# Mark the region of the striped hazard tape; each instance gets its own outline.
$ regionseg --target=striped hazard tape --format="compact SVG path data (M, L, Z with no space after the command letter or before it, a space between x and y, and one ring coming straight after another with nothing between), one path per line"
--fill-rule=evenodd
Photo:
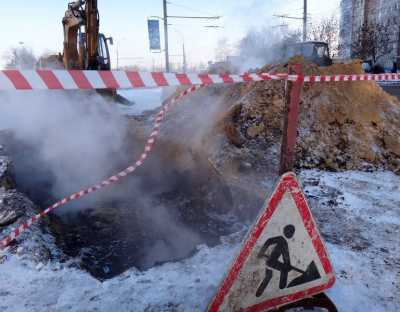
M78 89L82 90L99 89L123 89L146 88L173 86L184 86L206 84L227 84L243 82L279 80L314 82L374 81L396 81L400 80L400 74L382 74L374 75L370 74L336 75L308 76L281 74L272 74L266 73L252 74L248 73L237 75L220 74L222 75L149 72L121 71L97 71L75 70L0 70L0 90L65 90Z
M128 175L134 172L138 167L142 166L153 148L160 129L161 124L170 108L181 99L191 93L192 93L205 86L204 84L202 85L192 86L171 99L164 104L162 106L155 118L155 124L145 145L143 153L135 163L115 175L112 176L95 185L72 194L55 203L38 214L32 217L12 231L9 235L0 241L0 250L6 248L11 242L22 234L25 230L55 209L72 201L111 185L117 182Z
M293 76L285 74L258 74L226 75L196 74L173 73L151 72L117 71L55 70L0 70L0 90L46 90L50 89L57 90L79 89L83 90L96 89L120 89L147 88L171 86L182 86L206 84L215 84L244 82L274 80L296 80L298 76Z
M357 74L351 75L334 75L312 76L304 76L304 82L337 82L358 81L396 81L400 80L400 74Z

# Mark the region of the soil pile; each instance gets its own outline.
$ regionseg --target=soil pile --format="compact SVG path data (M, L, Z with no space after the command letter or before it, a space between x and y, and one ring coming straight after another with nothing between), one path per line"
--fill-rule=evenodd
M305 84L301 97L301 109L296 150L296 167L301 168L318 168L332 170L349 170L375 168L388 169L398 173L400 169L400 103L398 99L384 92L377 83L366 82L353 82ZM217 94L223 98L221 109L224 113L215 126L224 134L231 145L245 152L248 161L259 163L280 155L271 154L266 147L275 152L279 149L282 132L284 105L284 82L274 81L270 82L257 82L210 88L207 94ZM291 62L303 64L303 70L306 75L357 74L362 72L361 63L356 61L348 64L336 64L330 67L321 68L298 57ZM284 66L273 67L267 66L261 71L283 72L287 71ZM254 155L268 153L255 160Z
M199 159L207 160L224 180L232 192L233 200L232 212L237 215L252 219L276 181L278 173L283 122L285 85L285 81L267 81L228 85L216 85L210 86L185 99L171 111L163 126L162 139L157 145L169 145L173 142L178 142L196 154ZM296 168L316 168L334 171L386 169L400 173L400 101L384 92L377 83L363 82L320 83L305 84L301 96L301 108L296 149ZM308 75L355 74L362 73L361 63L357 61L346 64L337 64L323 69L299 57L291 61L302 64L304 74ZM266 66L260 71L267 72L287 72L287 66Z

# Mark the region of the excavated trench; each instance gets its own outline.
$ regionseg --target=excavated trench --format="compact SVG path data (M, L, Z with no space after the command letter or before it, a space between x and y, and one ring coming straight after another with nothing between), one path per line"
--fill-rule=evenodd
M177 261L192 255L199 244L215 245L219 243L220 237L238 230L239 222L234 212L240 203L234 199L238 194L229 187L205 157L185 147L161 140L145 164L133 175L98 193L61 208L49 217L49 223L57 244L66 256L66 260L71 260L100 280L113 277L132 267L144 270L169 261ZM57 199L51 193L54 178L39 155L38 148L11 138L5 145L14 162L16 181L19 190L27 194L42 210ZM115 172L128 164L127 159L136 157L143 142L135 142L113 160Z

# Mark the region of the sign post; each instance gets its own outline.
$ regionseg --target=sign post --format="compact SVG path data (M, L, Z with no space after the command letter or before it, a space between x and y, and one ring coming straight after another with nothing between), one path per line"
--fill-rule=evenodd
M284 118L284 125L283 130L281 150L280 173L281 175L285 173L293 170L295 158L295 148L297 137L298 118L300 109L300 97L304 82L302 74L302 66L298 64L294 65L289 65L289 74L294 74L299 75L300 79L294 82L286 81L286 94Z

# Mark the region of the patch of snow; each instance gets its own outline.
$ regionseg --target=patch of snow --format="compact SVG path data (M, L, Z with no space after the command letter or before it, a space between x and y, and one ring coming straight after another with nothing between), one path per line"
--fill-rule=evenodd
M162 92L163 94L162 88L156 88L152 89L145 89L123 90L117 90L118 94L125 98L134 103L134 105L130 106L125 105L117 104L119 109L123 114L128 115L139 115L146 111L153 110L161 106L162 100Z
M214 294L215 290L239 247L237 240L225 241L220 245L214 248L199 246L196 255L182 262L168 263L143 272L132 269L113 279L101 283L84 272L70 268L58 269L53 263L43 267L39 271L30 263L22 262L13 256L0 267L0 311L4 312L33 311L203 311Z
M125 115L131 116L140 115L147 111L151 111L161 106L163 101L169 97L176 92L177 88L175 87L164 87L160 88L149 88L126 90L117 90L118 94L135 104L131 106L117 104L120 111Z
M388 172L355 172L331 173L314 170L306 170L299 175L304 185L320 228L327 241L327 245L337 276L337 283L328 293L341 312L362 312L366 311L383 312L398 311L400 304L400 229L398 225L400 221L400 177ZM133 268L115 278L102 282L96 280L86 273L55 262L45 265L38 270L35 263L12 256L0 268L0 312L37 311L176 311L204 311L211 299L234 257L239 250L243 232L222 239L222 244L212 248L200 245L196 254L192 257L183 261L163 264L142 273ZM362 247L358 246L359 235L369 243ZM349 240L341 239L347 235L351 233ZM337 219L326 218L335 215Z
M371 266L369 255L350 251L332 244L328 244L328 248L333 262L337 278L336 283L333 288L327 291L328 296L332 299L339 311L356 311L362 312L366 311L381 312L398 311L400 300L396 294L396 285L399 281L399 277L398 273L384 269L385 265L383 259L376 259L375 265L379 266L379 276Z

